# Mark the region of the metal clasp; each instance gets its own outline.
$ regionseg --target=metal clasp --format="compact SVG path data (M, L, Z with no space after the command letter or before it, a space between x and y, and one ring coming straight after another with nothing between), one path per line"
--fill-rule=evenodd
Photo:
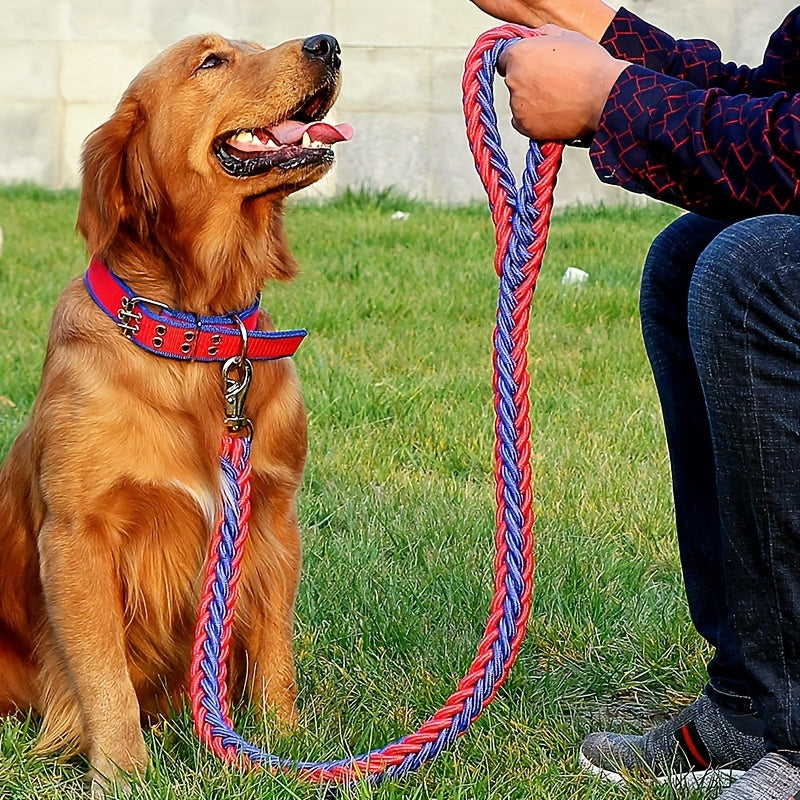
M239 326L242 339L242 353L232 357L223 364L222 370L224 385L224 396L226 408L226 416L224 421L230 433L236 434L248 431L252 437L252 424L249 418L244 414L244 406L252 378L253 368L252 363L247 357L248 336L246 327L238 316L234 315L234 319Z
M252 425L250 419L244 414L244 407L252 376L252 363L248 358L241 361L239 356L234 356L226 361L223 365L224 395L226 410L225 424L231 433L239 433L249 429L252 433Z

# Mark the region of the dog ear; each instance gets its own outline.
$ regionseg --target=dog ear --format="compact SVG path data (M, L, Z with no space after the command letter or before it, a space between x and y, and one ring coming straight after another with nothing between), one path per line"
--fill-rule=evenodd
M122 226L127 223L133 226L140 237L145 235L150 221L157 215L158 205L144 139L144 119L139 102L135 97L124 97L109 120L92 132L84 143L82 155L82 187L76 227L86 240L89 251L102 257Z

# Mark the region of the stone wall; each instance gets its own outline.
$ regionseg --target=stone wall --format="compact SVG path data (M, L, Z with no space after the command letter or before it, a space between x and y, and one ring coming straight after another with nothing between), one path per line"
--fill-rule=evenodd
M163 47L189 33L213 31L270 44L319 32L334 33L343 45L344 85L334 117L351 122L358 132L355 141L338 147L338 167L317 191L327 195L348 188L394 189L406 194L442 202L463 202L482 195L465 140L460 105L460 81L464 57L479 33L495 23L464 0L295 0L291 2L243 0L0 0L0 183L29 181L52 187L74 186L79 180L78 156L83 138L110 114L121 92L138 69ZM708 36L719 43L727 60L758 64L767 36L795 4L789 0L762 0L758 5L744 0L633 0L627 7L681 37ZM557 203L614 202L622 193L601 186L591 171L584 151L571 151L560 176ZM505 125L506 146L520 159L526 144ZM505 92L498 90L500 117L507 118Z

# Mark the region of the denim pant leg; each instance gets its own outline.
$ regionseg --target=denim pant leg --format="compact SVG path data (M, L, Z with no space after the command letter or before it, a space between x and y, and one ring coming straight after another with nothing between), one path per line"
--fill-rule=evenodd
M800 763L800 514L800 216L772 215L740 221L723 230L700 256L690 285L688 311L690 340L707 407L712 439L723 540L727 606L740 647L743 674L755 707L764 724L768 749L789 751L791 759Z
M697 260L705 249L727 224L688 213L678 218L654 240L645 262L641 287L640 308L643 336L660 400L671 464L676 527L687 601L694 626L715 650L708 667L709 683L706 692L717 701L736 711L750 711L750 703L742 676L738 649L726 608L722 544L711 437L705 403L690 344L687 316L689 288Z

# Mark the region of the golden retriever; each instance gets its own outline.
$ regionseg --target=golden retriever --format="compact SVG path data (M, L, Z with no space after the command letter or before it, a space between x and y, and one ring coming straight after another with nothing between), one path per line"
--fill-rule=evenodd
M128 340L90 297L81 278L68 284L54 312L40 390L29 421L9 451L0 479L0 714L32 710L43 718L38 750L85 753L96 787L145 769L147 759L141 724L183 703L206 551L220 502L219 451L226 413L219 364L175 361L151 354ZM160 54L131 82L110 119L89 136L83 149L83 178L77 226L91 252L139 295L196 315L222 315L250 306L268 279L290 280L297 270L284 234L282 207L286 195L319 179L334 161L330 143L349 137L347 126L316 125L328 134L313 142L308 132L330 109L339 91L340 49L333 37L320 35L271 48L206 34L185 39ZM256 363L246 409L253 425L251 533L241 579L230 674L232 697L248 696L257 707L291 723L294 713L293 608L302 557L295 502L306 456L306 416L293 363L281 359ZM257 328L271 330L270 318L261 311Z

